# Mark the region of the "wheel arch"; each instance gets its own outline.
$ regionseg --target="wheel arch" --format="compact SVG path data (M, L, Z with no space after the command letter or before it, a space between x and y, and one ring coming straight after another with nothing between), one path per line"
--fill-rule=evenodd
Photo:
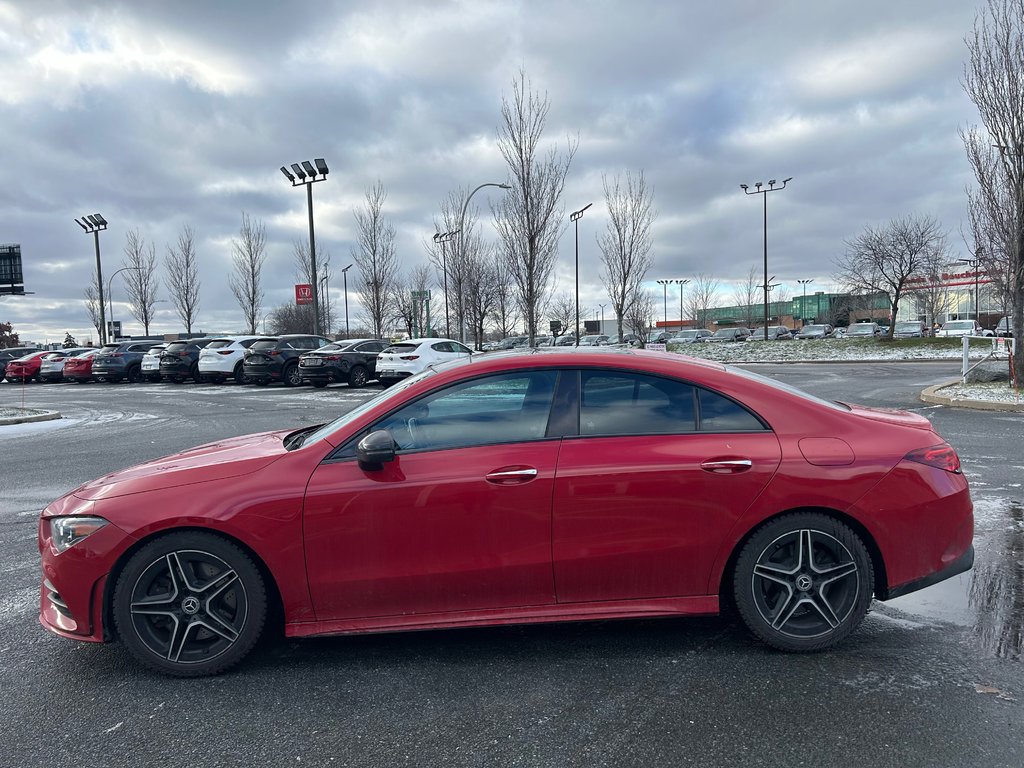
M219 530L197 526L184 526L155 531L135 542L120 555L108 574L104 587L102 611L104 641L117 640L116 625L113 614L113 601L115 588L121 573L135 553L151 542L167 535L181 533L201 533L215 536L238 547L252 559L264 581L267 595L267 613L265 629L283 637L284 612L283 601L275 577L261 556L243 540Z
M872 562L874 578L873 590L876 595L885 595L888 590L888 579L883 556L872 534L858 519L833 508L815 506L789 508L761 520L751 527L738 539L727 560L719 579L718 590L720 601L731 606L733 598L731 586L737 560L748 540L762 527L783 516L796 513L815 513L825 515L849 527L861 540L867 549Z

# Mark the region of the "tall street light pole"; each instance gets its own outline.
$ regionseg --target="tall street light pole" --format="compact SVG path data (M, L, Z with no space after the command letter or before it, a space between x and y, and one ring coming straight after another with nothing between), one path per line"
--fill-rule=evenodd
M317 158L313 162L303 161L291 164L291 173L285 166L281 166L280 170L291 183L293 187L305 185L307 190L308 217L310 249L310 269L313 315L314 316L313 331L314 335L321 335L321 327L319 309L319 286L317 273L312 194L312 184L318 182L326 180L329 170L323 158Z
M673 282L679 283L680 293L680 332L683 328L683 303L684 305L683 296L683 288L690 281L687 279L677 279Z
M604 332L603 328L604 324L604 310L608 303L601 303L599 305L601 313L600 319L601 323L600 329L600 333L603 334Z
M455 232L459 233L459 247L460 263L465 264L465 215L470 201L475 194L481 189L488 187L497 187L504 190L508 190L512 188L511 186L503 183L483 183L473 189L467 197L462 208L459 219L459 227ZM460 331L460 341L465 343L465 329L463 307L463 300L462 291L460 291L459 301Z
M112 335L113 335L114 317L112 291L112 282L114 277L121 272L128 270L142 271L140 267L127 266L118 269L112 274L108 280L107 289L107 297L109 304L109 315Z
M330 335L331 331L330 303L329 294L329 274L326 274L320 278L321 291L320 295L323 299L324 305L324 311L323 316L325 327L325 334Z
M97 213L83 216L75 221L85 232L94 234L96 269L97 283L99 294L98 298L100 315L100 323L99 334L101 346L106 343L106 319L105 315L103 285L99 240L99 232L107 229L108 223L98 212Z
M755 182L755 190L751 191L746 183L739 185L746 195L762 194L764 203L763 212L764 232L763 270L764 278L764 338L768 339L769 303L768 254L767 227L767 193L784 189L792 177L783 180L780 186L776 186L777 182L773 179L769 180L767 188L760 182Z
M579 253L578 224L579 219L582 218L584 212L592 206L592 202L582 208L570 214L570 219L575 225L575 347L579 346L580 333L579 322Z
M352 268L353 264L350 264L341 270L343 276L344 288L345 316L345 337L346 339L350 338L349 319L348 294L347 285L347 271Z
M441 246L443 275L443 288L445 300L445 337L451 339L450 328L450 321L448 297L448 274L445 244L452 241L459 232L459 230L452 230L452 231L441 233L435 233L433 240Z
M806 290L807 284L812 283L814 279L798 279L797 282L802 285L801 319L801 327L807 325L806 320Z
M657 279L656 283L663 286L663 322L667 327L667 286L675 281L671 279Z

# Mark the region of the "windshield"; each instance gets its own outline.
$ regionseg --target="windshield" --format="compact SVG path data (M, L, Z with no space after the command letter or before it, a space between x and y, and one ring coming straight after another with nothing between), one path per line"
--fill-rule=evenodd
M674 338L679 339L694 338L698 335L696 330L690 330L688 331L682 331L678 332Z
M921 324L914 322L907 322L903 323L899 323L895 326L897 331L916 331L921 329Z
M188 347L189 342L175 342L167 345L165 352L175 353L180 352L184 350Z
M339 417L333 421L323 425L306 435L301 440L287 446L291 449L312 444L342 429L349 424L371 409L394 398L410 386L436 373L435 368L428 368L418 374L411 376L388 388Z
M230 339L215 339L208 344L206 348L209 349L216 349L225 347L230 346L234 341Z
M271 349L275 349L278 344L278 339L260 339L252 343L250 349L254 350Z
M413 352L418 348L418 344L405 343L403 344L395 344L390 346L384 350L384 353L395 354L399 354Z
M974 321L951 321L944 324L943 329L950 330L969 330L974 328Z
M808 325L803 328L803 333L825 333L825 325L819 325L815 324L813 325Z
M719 329L714 334L715 337L731 337L736 334L736 329Z
M867 324L856 324L848 326L847 335L864 335L873 334L874 329L873 325Z
M99 353L104 355L116 353L120 348L120 344L105 344L101 349Z

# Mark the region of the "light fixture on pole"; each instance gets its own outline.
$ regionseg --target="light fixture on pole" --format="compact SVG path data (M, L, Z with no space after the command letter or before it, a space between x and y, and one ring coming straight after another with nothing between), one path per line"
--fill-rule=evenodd
M777 182L773 179L769 180L767 188L762 182L755 182L755 188L752 192L746 183L739 185L746 195L762 194L764 203L763 212L764 235L763 266L764 283L763 287L764 293L764 330L765 338L768 339L769 303L768 253L767 236L767 193L784 190L793 177L788 177L782 181L781 186L776 186Z
M488 187L496 187L506 190L512 189L512 186L502 183L483 183L473 189L467 197L462 208L459 219L459 228L454 232L459 233L459 253L461 263L465 264L465 215L470 201L475 194L481 189ZM460 301L459 311L460 321L460 341L465 343L465 328L463 322L462 291L460 291L459 301Z
M459 232L459 230L452 230L452 231L441 233L436 233L433 237L434 242L440 244L442 255L443 281L443 288L445 300L445 332L446 338L451 338L450 329L450 322L448 298L448 277L447 262L445 244L452 241Z
M580 209L570 214L570 221L574 222L575 226L575 346L578 347L580 335L579 328L579 256L578 221L582 217L584 212L592 206L592 202Z
M318 182L326 180L329 170L323 158L317 158L312 163L305 161L291 164L291 172L285 166L281 166L280 170L291 183L293 187L305 185L307 190L308 215L310 250L310 269L313 315L314 319L313 332L317 335L321 334L319 307L318 284L315 244L312 193L312 184Z
M683 287L690 281L687 279L677 279L673 282L679 283L680 293L680 332L683 328Z
M812 283L814 279L798 279L797 282L802 285L802 289L801 316L801 326L806 326L806 288L807 284Z
M106 321L104 305L103 283L100 254L99 237L99 232L107 229L108 223L100 213L83 216L75 221L85 232L94 234L96 269L96 281L99 293L98 299L100 315L100 324L99 333L101 345L106 343Z
M351 269L354 264L350 264L341 270L343 276L344 284L345 316L345 337L347 340L350 336L349 321L348 295L347 284L347 273L349 269Z
M981 255L984 250L979 246L974 259L957 259L958 263L969 265L974 275L975 291L975 318L980 325L980 266L982 263Z
M128 270L142 271L140 267L126 266L120 268L113 273L108 280L107 289L107 297L109 304L109 318L111 330L111 334L113 337L114 321L114 317L112 291L112 282L114 277L121 272Z

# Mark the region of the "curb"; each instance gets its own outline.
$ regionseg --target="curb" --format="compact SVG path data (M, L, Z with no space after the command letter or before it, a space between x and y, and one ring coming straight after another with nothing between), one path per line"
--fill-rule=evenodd
M0 426L40 422L61 419L62 417L61 413L57 411L36 411L34 412L28 412L24 415L9 417L0 417Z
M960 383L960 379L958 378L925 388L920 394L920 400L926 403L979 410L1009 412L1024 412L1024 404L1004 403L966 399L953 399L938 393L942 389Z

